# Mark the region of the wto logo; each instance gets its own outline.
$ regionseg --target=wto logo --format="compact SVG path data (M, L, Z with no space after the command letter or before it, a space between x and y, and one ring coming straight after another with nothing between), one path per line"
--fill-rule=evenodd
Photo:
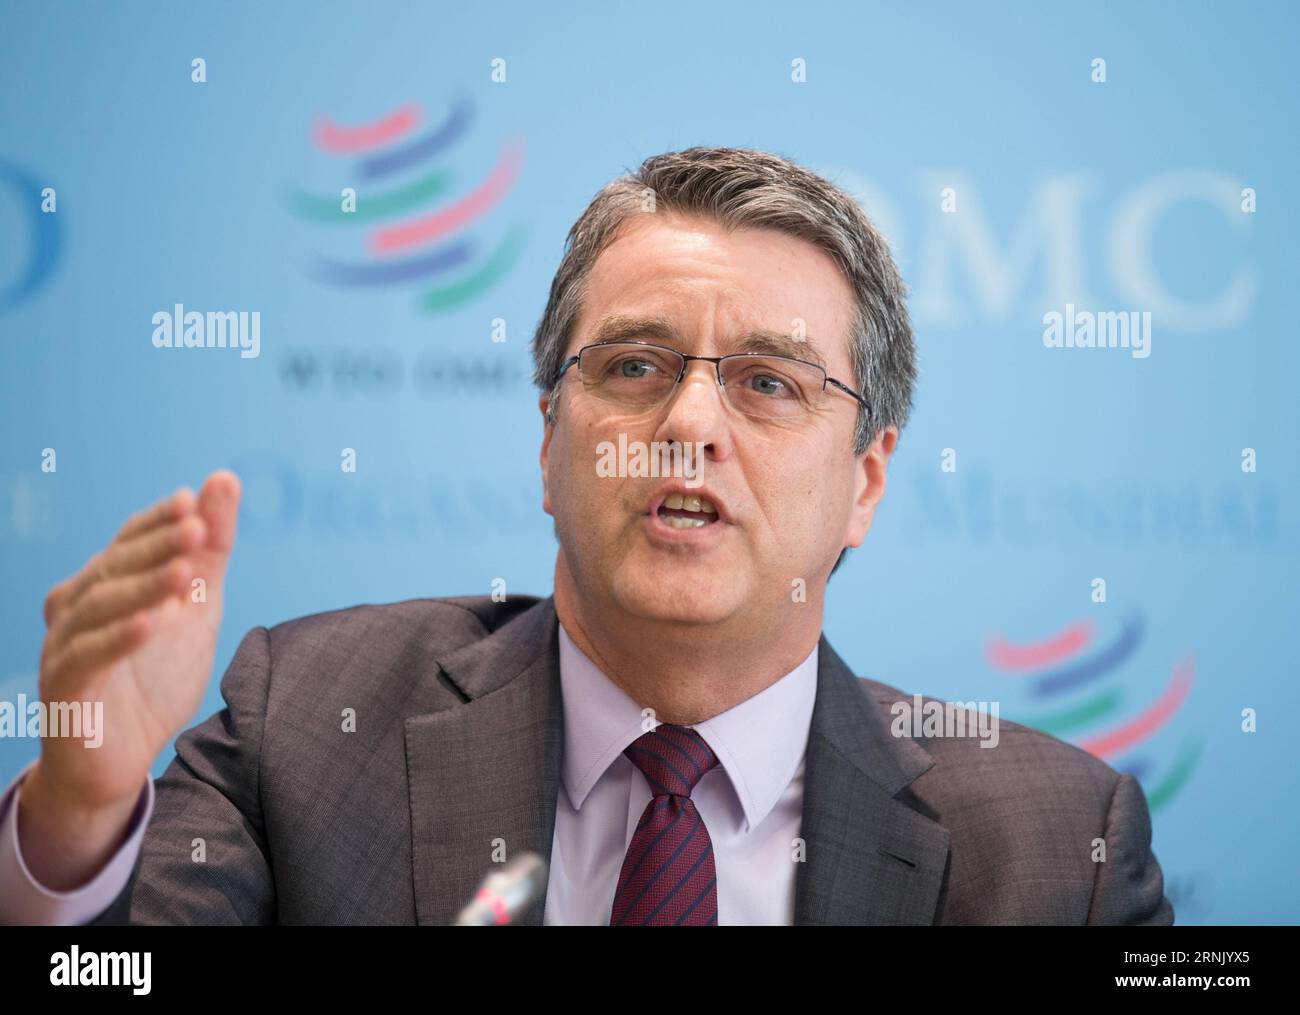
M1155 734L1167 726L1183 706L1193 681L1194 659L1189 656L1175 663L1170 680L1157 699L1133 711L1117 673L1142 642L1145 627L1140 614L1132 613L1120 626L1120 630L1102 642L1091 620L1081 620L1042 641L1031 644L1014 645L1000 636L989 639L985 653L990 664L1011 676L1027 678L1027 696L1045 707L1037 714L1015 716L1015 721L1063 739L1114 765L1118 771L1133 775L1142 785L1152 814L1169 801L1186 785L1198 763L1203 737L1184 737L1172 762L1157 776L1158 765L1146 744ZM1111 758L1122 758L1122 763L1115 765Z
M56 192L16 165L0 161L0 236L5 237L0 253L0 313L8 311L35 295L47 282L59 260L62 243ZM27 233L27 254L21 254L22 244L15 238ZM11 220L15 214L21 225Z
M326 227L350 229L350 240L364 227L364 258L317 256L310 273L325 284L340 287L420 285L415 305L427 313L447 311L473 301L503 278L521 255L526 231L516 221L494 239L481 220L498 207L516 183L523 161L524 144L518 139L500 147L494 168L480 181L464 184L443 163L451 150L465 137L473 118L470 99L461 97L442 121L429 125L420 106L410 103L381 119L363 125L341 126L328 119L319 120L313 131L314 146L328 155L355 159L341 176L338 193L313 193L299 189L290 194L290 207L299 218Z

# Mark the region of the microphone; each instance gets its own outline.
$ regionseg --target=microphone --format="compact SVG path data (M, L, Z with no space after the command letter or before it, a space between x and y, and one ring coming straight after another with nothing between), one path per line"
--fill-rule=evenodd
M453 926L489 926L510 924L544 896L548 877L548 865L537 853L523 852L500 868L487 875L472 902L461 911Z

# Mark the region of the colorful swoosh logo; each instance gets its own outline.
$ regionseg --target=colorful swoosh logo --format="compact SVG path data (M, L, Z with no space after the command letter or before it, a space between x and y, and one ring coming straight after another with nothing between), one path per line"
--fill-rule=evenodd
M1123 688L1115 683L1116 672L1134 655L1144 636L1144 620L1136 611L1122 620L1117 631L1105 643L1099 640L1095 624L1089 620L1079 620L1033 643L1016 644L999 635L988 639L985 652L987 661L1006 675L1027 681L1027 692L1030 698L1052 702L1065 695L1076 699L1017 721L1071 742L1101 759L1123 758L1117 768L1141 781L1152 813L1172 799L1191 779L1203 746L1203 736L1185 738L1164 774L1155 779L1158 767L1150 754L1134 753L1175 718L1185 704L1193 682L1196 661L1190 656L1177 662L1160 696L1128 715L1122 715Z
M321 225L363 228L363 253L355 258L315 257L308 270L316 280L335 287L367 287L423 283L414 305L423 312L445 312L474 301L498 283L516 263L526 242L526 230L518 221L507 226L502 235L489 245L482 242L483 220L507 201L523 169L524 143L516 139L501 145L494 167L484 179L466 188L457 188L454 171L440 163L467 134L473 121L473 106L466 95L453 100L446 115L430 125L421 106L411 102L364 124L341 124L322 116L311 128L315 148L327 155L354 159L349 171L341 175L340 195L315 193L297 187L286 196L289 209L300 219ZM346 203L341 192L344 186L355 190L355 203Z

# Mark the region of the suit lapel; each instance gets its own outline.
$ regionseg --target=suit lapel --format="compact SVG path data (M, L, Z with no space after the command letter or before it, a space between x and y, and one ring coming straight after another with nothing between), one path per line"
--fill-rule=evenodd
M508 858L529 849L550 863L563 747L563 714L559 675L558 622L550 596L487 636L440 659L439 679L463 698L463 705L406 718L405 730L417 923L447 926L470 900L494 863L494 849L501 844ZM853 675L823 636L820 642L818 684L806 755L802 828L806 856L796 872L795 925L931 924L934 920L948 857L949 832L895 796L935 763L928 753L911 739L893 737L883 711L871 700L870 684ZM541 926L545 907L544 897L517 922Z
M820 642L818 684L806 758L801 836L807 853L796 874L795 924L878 925L931 924L934 920L948 858L949 832L895 796L935 763L928 753L911 739L893 737L882 709L871 700L870 685L852 673L823 637Z
M507 859L531 850L550 863L563 740L563 723L558 662L558 628L552 599L546 598L494 632L440 659L440 679L466 701L443 711L409 717L405 722L408 785L412 822L412 851L417 923L447 926L471 899L503 848ZM542 925L545 897L516 922L527 925Z

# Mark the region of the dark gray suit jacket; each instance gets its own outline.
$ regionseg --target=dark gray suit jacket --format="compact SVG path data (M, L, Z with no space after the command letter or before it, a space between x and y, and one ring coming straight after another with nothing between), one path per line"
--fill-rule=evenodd
M483 597L418 600L313 615L247 633L220 684L226 708L177 737L176 757L156 784L155 808L128 886L94 922L162 924L449 924L491 868L494 841L550 859L564 740L554 600L514 595L505 604ZM975 737L916 740L891 735L889 704L912 696L853 674L822 636L815 704L807 747L802 827L806 859L796 872L796 924L1171 924L1174 917L1150 843L1148 808L1139 783L1086 753L1038 731L1002 721L997 748L980 748ZM1095 838L1106 840L1106 862L1092 861ZM355 710L355 733L342 730L346 709ZM544 900L521 922L541 924ZM192 860L196 839L203 839L206 862Z

